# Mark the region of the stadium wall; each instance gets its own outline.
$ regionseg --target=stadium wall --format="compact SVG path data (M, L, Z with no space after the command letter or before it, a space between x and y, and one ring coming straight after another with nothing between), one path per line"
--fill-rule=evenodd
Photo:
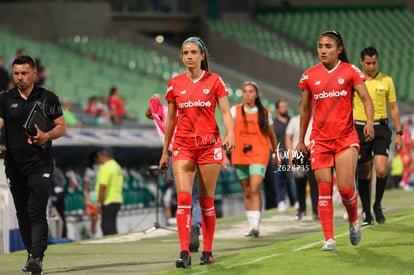
M108 3L98 3L94 2L86 3L38 3L29 2L25 3L0 3L1 14L0 19L0 24L12 30L17 33L36 40L51 41L55 41L60 37L69 36L79 34L87 35L102 36L107 32L111 25L111 11Z
M203 25L203 32L205 39L210 42L208 45L210 53L214 53L212 56L212 60L219 62L252 76L263 80L271 84L293 91L297 91L297 95L300 95L299 89L297 85L301 75L305 70L274 58L270 58L266 53L260 52L254 49L240 44L233 40L219 35L212 30L207 19L205 19Z

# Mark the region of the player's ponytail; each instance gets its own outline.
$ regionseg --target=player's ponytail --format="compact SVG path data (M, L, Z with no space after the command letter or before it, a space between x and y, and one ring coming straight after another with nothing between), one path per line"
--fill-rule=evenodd
M346 49L344 44L343 39L341 35L338 31L332 30L334 31L327 31L321 34L321 36L327 36L334 39L336 42L338 47L342 47L342 52L338 55L338 59L344 62L350 63L348 58Z

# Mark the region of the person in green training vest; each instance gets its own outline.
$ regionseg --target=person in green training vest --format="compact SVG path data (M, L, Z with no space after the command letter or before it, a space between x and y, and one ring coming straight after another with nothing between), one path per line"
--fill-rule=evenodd
M123 202L122 190L124 179L121 166L113 159L113 150L110 148L103 148L98 153L98 160L101 165L98 172L95 191L98 196L97 201L97 208L101 215L101 227L103 235L117 234L117 228L116 223L117 215Z

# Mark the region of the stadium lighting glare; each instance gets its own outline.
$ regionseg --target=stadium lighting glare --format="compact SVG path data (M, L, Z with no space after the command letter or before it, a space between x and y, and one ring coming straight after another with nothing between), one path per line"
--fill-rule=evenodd
M157 35L155 38L155 40L156 42L161 44L162 43L164 42L164 36L162 35Z

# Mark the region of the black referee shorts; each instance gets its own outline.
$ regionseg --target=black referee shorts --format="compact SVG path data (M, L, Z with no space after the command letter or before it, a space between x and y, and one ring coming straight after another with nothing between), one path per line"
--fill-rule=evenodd
M375 121L374 124L375 138L371 141L367 142L363 133L363 129L365 125L361 122L357 121L355 122L355 126L360 142L360 149L358 163L364 163L372 160L374 155L382 155L388 157L389 153L389 149L391 142L392 132L388 126L388 120L384 119L379 121Z

